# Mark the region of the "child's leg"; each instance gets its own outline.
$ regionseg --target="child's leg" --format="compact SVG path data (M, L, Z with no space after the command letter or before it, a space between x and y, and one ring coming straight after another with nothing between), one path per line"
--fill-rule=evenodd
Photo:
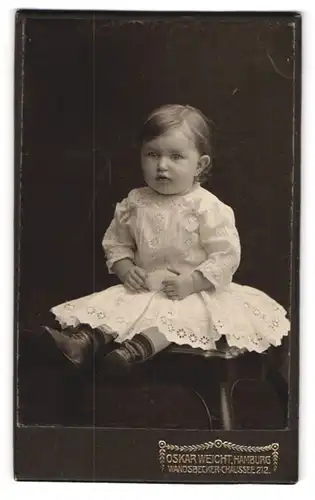
M167 339L166 339L165 335L160 332L157 327L153 327L151 328L146 330L141 334L145 337L150 341L152 349L152 356L156 354L170 345L172 343Z
M159 352L169 346L171 342L156 328L151 328L143 332L135 335L132 339L122 342L121 346L109 353L106 357L106 361L107 371L112 374L120 374L129 372L130 368L136 363L147 361Z

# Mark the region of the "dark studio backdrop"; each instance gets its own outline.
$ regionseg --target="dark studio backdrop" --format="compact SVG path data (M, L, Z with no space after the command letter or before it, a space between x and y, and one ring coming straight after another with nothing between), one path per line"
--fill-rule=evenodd
M142 123L153 108L165 103L191 104L201 109L214 123L214 150L212 175L205 187L234 209L242 246L242 261L234 281L261 289L288 309L290 305L290 289L293 143L293 30L287 21L267 18L182 17L166 18L132 16L123 18L98 15L94 23L91 16L50 16L42 14L28 17L25 30L22 162L20 248L19 316L20 330L31 327L38 314L61 302L100 290L117 283L116 278L108 275L101 245L102 237L112 218L115 205L133 188L143 185L137 134Z

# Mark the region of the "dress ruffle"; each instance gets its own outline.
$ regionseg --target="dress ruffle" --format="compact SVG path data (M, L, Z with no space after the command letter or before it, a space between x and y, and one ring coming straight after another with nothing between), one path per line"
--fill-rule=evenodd
M261 291L250 287L232 283L219 293L203 292L191 295L182 300L174 301L167 298L163 292L156 291L136 293L130 291L121 284L97 293L61 304L53 308L52 311L62 326L75 326L79 323L87 323L93 328L99 328L115 337L117 342L132 338L136 333L142 332L154 326L171 342L181 345L185 344L206 350L216 348L216 342L224 335L229 345L260 353L272 346L281 345L281 339L288 334L290 327L289 321L286 317L286 311L277 302Z

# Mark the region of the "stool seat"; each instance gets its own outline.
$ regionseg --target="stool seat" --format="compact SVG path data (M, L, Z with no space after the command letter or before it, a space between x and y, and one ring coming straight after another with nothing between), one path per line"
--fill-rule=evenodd
M190 346L186 345L181 345L173 344L164 351L164 352L168 354L184 354L195 355L200 356L206 359L209 358L234 359L248 352L246 348L241 349L233 346L222 345L217 349L212 349L206 350L199 348L194 348Z

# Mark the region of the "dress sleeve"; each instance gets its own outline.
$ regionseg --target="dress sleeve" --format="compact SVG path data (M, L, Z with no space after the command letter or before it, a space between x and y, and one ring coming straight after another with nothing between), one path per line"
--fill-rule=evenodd
M201 244L205 250L208 256L207 260L197 267L196 270L201 272L206 279L218 290L223 288L231 283L233 276L239 265L241 251L239 237L235 224L234 211L228 206L218 202L215 206L204 210L199 214L200 222L199 228Z
M131 232L128 222L130 218L130 211L128 199L125 199L116 205L114 217L103 238L102 243L103 249L104 249L107 261L107 266L110 274L113 274L112 267L114 263L125 258L134 259L135 251L135 241Z

